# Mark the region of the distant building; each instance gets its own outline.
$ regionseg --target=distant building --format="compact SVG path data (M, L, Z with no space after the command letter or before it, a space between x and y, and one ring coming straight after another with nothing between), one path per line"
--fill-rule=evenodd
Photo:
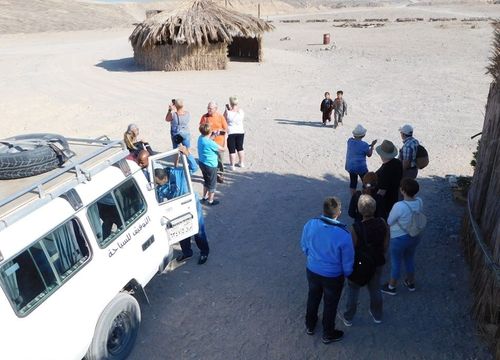
M171 12L148 12L148 18L138 25L129 38L134 50L134 58L136 63L147 70L164 70L168 71L191 70L211 70L226 69L228 58L245 59L258 62L262 61L262 37L264 32L272 30L273 26L262 20L252 16L234 11L218 5L210 0L195 0L191 3L185 3L179 8Z

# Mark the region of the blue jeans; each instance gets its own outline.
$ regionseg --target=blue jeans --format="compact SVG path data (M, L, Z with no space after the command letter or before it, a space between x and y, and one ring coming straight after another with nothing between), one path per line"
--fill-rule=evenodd
M390 239L391 272L391 278L397 281L400 277L401 269L401 260L404 260L407 275L414 275L415 271L414 260L416 249L419 242L419 237L412 237L407 234L401 236Z
M338 305L344 285L344 276L334 277L326 277L315 273L307 269L307 277L309 286L306 316L306 327L314 330L314 328L318 319L318 311L321 300L323 297L323 317L322 321L323 329L324 336L331 336L335 327L335 319Z

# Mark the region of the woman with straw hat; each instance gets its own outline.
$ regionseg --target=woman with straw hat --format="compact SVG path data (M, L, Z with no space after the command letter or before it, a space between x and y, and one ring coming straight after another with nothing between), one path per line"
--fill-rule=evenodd
M394 204L398 201L399 193L399 188L402 177L403 170L401 161L395 157L398 155L398 150L390 140L384 140L381 145L377 146L376 151L379 155L383 163L379 169L376 172L378 179L378 194L382 195L384 206L384 217L387 221L387 217Z
M370 145L362 140L366 134L367 130L359 123L352 132L353 137L347 140L347 148L345 169L348 171L350 178L350 188L353 195L356 191L358 180L358 175L362 181L364 175L368 172L366 160L366 157L371 157L374 145L376 144L377 140L373 140Z

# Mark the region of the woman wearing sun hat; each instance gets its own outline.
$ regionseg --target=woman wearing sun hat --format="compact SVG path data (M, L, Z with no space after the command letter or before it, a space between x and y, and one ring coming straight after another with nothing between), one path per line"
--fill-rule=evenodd
M347 148L345 169L348 171L350 178L350 187L352 195L356 192L358 175L362 181L364 175L368 172L366 161L366 157L371 157L375 143L378 141L374 139L370 145L362 140L366 134L367 130L362 125L358 124L352 132L353 137L348 139L347 144Z
M376 151L379 155L383 163L379 169L376 172L378 179L378 194L382 195L384 206L384 217L387 221L387 217L393 206L398 201L399 193L399 188L402 177L403 170L401 161L395 157L398 156L398 150L390 140L384 140L381 145L377 146Z

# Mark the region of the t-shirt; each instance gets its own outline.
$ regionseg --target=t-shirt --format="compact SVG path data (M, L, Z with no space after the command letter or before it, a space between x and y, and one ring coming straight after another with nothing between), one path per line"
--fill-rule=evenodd
M200 124L209 123L211 127L212 132L216 132L221 130L228 131L228 126L226 120L223 115L219 113L215 113L210 116L209 117L208 113L202 116L200 120ZM225 135L219 135L215 137L214 141L221 146L224 146L224 141Z
M350 138L347 142L347 148L345 169L349 172L353 172L359 174L364 174L368 171L366 161L366 157L368 154L370 148L369 144L361 140Z
M376 172L378 179L378 188L381 190L386 190L386 193L383 198L384 198L385 217L386 219L392 207L398 200L399 192L399 188L402 176L402 162L398 159L395 158L383 164Z
M197 143L199 159L200 162L209 167L217 167L218 163L218 156L217 158L218 151L218 144L214 141L208 137L200 136Z
M390 226L391 238L402 236L409 233L405 230L410 224L412 216L412 211L423 211L423 202L420 197L416 197L414 201L399 201L395 203L389 215L388 219L388 223Z
M243 134L244 132L243 122L244 118L244 114L243 110L239 109L238 111L226 111L227 122L228 126L228 134Z

